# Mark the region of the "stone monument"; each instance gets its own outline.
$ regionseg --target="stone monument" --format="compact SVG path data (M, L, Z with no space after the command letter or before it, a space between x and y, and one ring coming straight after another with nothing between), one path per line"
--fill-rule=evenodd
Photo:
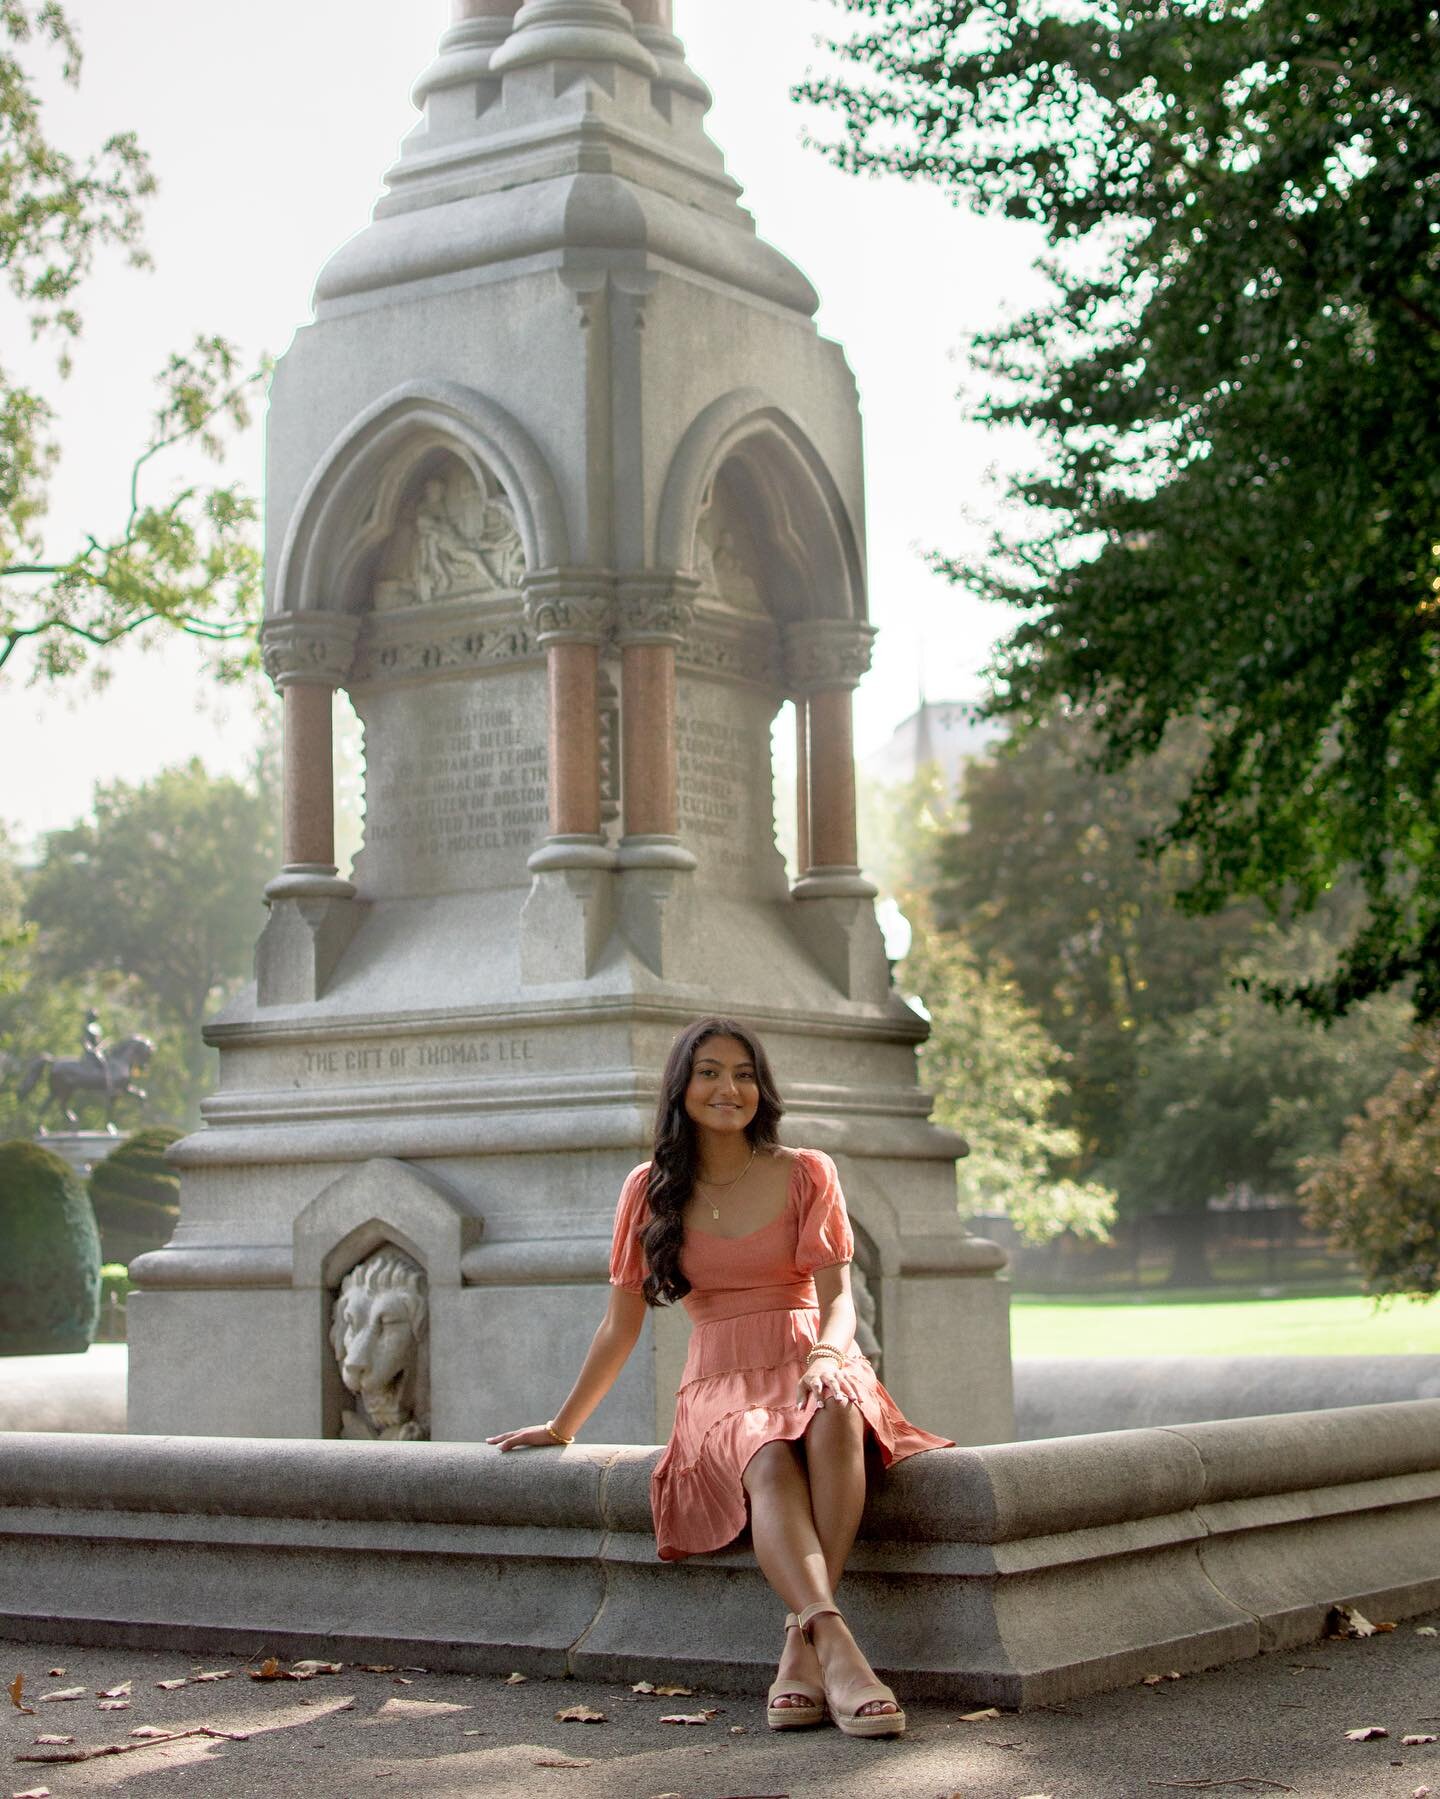
M420 112L369 225L336 253L274 381L268 431L266 668L284 696L285 865L271 883L254 987L209 1027L221 1073L201 1129L171 1152L183 1175L181 1222L171 1244L134 1264L130 1428L140 1432L474 1439L557 1406L603 1310L610 1224L622 1177L645 1154L660 1067L676 1029L704 1011L739 1013L766 1036L789 1104L786 1139L834 1154L849 1198L884 1377L911 1415L968 1443L1006 1438L1012 1426L1003 1256L967 1236L955 1213L955 1138L930 1123L913 1056L926 1028L893 990L856 844L850 693L869 663L861 436L855 385L840 348L816 333L814 289L760 237L703 126L710 94L686 63L664 0L456 0L453 22L415 93ZM659 1314L587 1436L649 1443L667 1434L686 1326L679 1310ZM351 882L337 877L333 844L332 697L343 686L365 729L365 836ZM787 697L797 716L799 875L792 885L774 843L771 723Z

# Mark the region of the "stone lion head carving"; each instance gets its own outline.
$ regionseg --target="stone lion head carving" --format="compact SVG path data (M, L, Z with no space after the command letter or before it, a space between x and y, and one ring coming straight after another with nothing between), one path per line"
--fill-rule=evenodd
M413 1259L393 1246L382 1246L345 1275L333 1308L330 1337L345 1388L358 1397L359 1405L342 1413L341 1437L368 1440L428 1440L430 1419L428 1313L425 1272Z

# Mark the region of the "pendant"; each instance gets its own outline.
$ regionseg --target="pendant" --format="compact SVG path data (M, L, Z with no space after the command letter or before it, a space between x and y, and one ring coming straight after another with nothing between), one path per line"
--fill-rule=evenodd
M712 1204L712 1219L717 1222L720 1218L720 1210Z

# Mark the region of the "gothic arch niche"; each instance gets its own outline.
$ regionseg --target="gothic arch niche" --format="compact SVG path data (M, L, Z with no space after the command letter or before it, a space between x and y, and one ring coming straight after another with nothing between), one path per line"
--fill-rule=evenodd
M388 536L375 552L367 611L380 614L448 602L518 600L527 562L512 503L497 479L483 466L467 462L450 449L438 447L421 456L412 467L394 511Z

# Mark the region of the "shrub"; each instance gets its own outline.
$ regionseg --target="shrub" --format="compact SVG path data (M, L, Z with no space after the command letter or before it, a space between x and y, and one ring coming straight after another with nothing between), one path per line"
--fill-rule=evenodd
M164 1152L180 1134L165 1127L150 1127L134 1134L94 1168L89 1178L90 1195L100 1233L106 1263L127 1263L139 1255L162 1246L169 1240L178 1217L179 1178L164 1162Z
M59 1156L33 1141L0 1143L0 1354L83 1353L95 1335L100 1297L100 1245L94 1214L82 1181Z
M1312 1219L1360 1264L1369 1291L1381 1296L1428 1297L1440 1289L1440 1029L1431 1029L1420 1040L1422 1067L1399 1072L1351 1123L1337 1152L1307 1164L1313 1171L1300 1193Z

